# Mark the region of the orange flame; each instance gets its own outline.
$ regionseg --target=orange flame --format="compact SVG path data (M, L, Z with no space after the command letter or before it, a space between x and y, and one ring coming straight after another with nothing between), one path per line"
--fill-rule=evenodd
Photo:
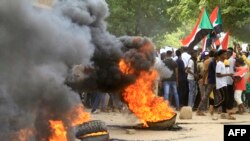
M157 70L153 70L149 72L144 71L140 72L140 73L134 84L129 85L125 90L123 94L125 101L128 102L129 109L143 122L145 126L147 126L147 122L156 122L171 119L175 114L174 110L169 106L168 102L163 99L162 97L158 97L154 94L153 89L153 85L158 75ZM119 65L120 69L123 73L128 74L128 70L130 70L130 65L127 65L124 60L120 60Z
M122 73L127 74L133 74L134 70L131 66L131 65L126 62L124 61L126 60L121 60L119 63L119 67Z
M64 126L62 121L57 121L49 120L50 125L52 129L52 135L49 139L49 141L67 141L67 133Z
M70 111L66 114L68 118L71 122L71 126L75 126L79 124L81 124L90 120L90 114L86 112L83 111L83 109L84 109L82 104L78 104L80 105L77 105ZM67 129L63 123L63 121L59 120L49 120L50 126L52 130L52 134L49 139L49 141L67 141L67 133L66 129Z
M84 108L82 104L78 104L80 105L76 105L75 108L72 109L72 111L70 111L68 117L70 117L71 123L72 121L72 126L75 126L81 124L90 120L90 114L86 112L83 111Z
M109 133L105 131L101 132L92 133L78 137L81 139L83 139L87 137L94 136L96 136L105 135Z

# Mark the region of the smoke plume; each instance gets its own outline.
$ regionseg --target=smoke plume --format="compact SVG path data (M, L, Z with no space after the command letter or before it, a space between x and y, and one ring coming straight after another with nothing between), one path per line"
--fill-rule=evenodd
M17 132L23 129L32 129L34 136L30 137L30 140L47 140L50 133L48 127L48 120L61 120L65 119L65 114L68 111L75 105L80 103L79 96L68 87L64 83L66 77L70 68L75 64L79 64L88 65L93 54L94 50L94 45L92 42L92 34L89 26L84 24L80 26L72 22L71 18L64 15L61 7L59 6L54 9L42 9L33 6L30 2L23 0L0 0L0 80L1 78L0 87L0 132L1 140L19 140ZM104 20L100 17L96 16L92 23ZM90 3L89 7L93 6L88 0L81 3L86 4ZM73 137L69 137L69 140L73 140Z
M104 0L67 0L57 3L50 9L45 9L33 6L29 1L23 0L0 0L0 7L0 91L0 134L1 140L18 140L19 138L17 133L24 129L28 129L32 130L32 135L28 140L36 141L47 140L51 133L48 124L48 120L62 120L67 128L69 125L68 120L64 115L69 111L77 104L81 102L79 96L72 89L65 84L65 80L68 76L69 72L74 65L81 64L82 70L86 71L86 67L90 70L82 76L82 80L80 86L87 91L93 91L110 92L122 90L126 86L135 80L137 74L122 74L118 67L119 62L122 58L131 64L138 72L142 70L149 71L152 67L154 63L153 46L150 40L146 38L136 37L122 37L118 38L107 32L105 19L109 14L108 7ZM68 127L68 140L74 140L74 133Z

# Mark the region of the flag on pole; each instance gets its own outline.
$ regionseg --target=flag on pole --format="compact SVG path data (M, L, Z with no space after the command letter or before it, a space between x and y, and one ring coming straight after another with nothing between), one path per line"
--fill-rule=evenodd
M203 38L202 45L202 49L203 51L210 50L216 47L214 44L212 47L212 43L214 42L214 39L215 41L217 37L215 37L216 35L215 36L212 32L211 34L209 34Z
M222 20L220 8L217 6L216 6L212 12L210 16L210 20L214 28L214 30L216 33L217 34L221 33L223 31L222 24Z
M220 45L223 50L227 50L229 41L229 32L225 32L227 33L223 35L220 39Z
M221 12L219 7L217 5L213 10L210 16L210 20L213 26L214 30L210 33L206 39L207 39L206 44L207 45L203 47L207 48L210 47L212 44L215 47L221 46L220 45L219 37L216 36L221 33L222 31L223 33L222 23Z
M209 40L208 41L208 36L205 36L202 41L202 52L206 51L207 47L207 43Z
M213 28L213 27L208 16L207 11L203 8L201 13L200 14L198 21L197 21L195 26L190 35L181 41L183 45L183 46L187 47L192 48L197 44L208 34L212 32Z
M223 50L227 50L229 41L229 32L224 33L223 31L220 35L222 36L215 42L213 43L217 45L215 46L219 46L218 50L222 49Z

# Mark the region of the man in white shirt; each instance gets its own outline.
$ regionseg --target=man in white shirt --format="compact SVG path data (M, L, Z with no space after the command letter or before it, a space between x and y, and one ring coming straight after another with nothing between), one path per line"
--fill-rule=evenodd
M197 94L197 80L198 76L197 71L197 51L193 51L191 54L191 58L189 59L187 67L187 71L188 75L187 76L189 88L188 101L188 106L192 107L193 109L194 104Z
M189 59L191 58L191 55L187 53L186 49L187 51L187 47L182 47L182 51L183 51L181 55L181 57L184 63L185 67L187 67Z
M215 105L215 108L222 106L222 113L227 113L228 105L228 100L227 83L227 76L231 76L234 74L228 73L227 74L226 68L224 62L224 61L227 57L227 53L226 50L220 50L218 51L219 61L217 62L216 69L216 90L219 91L220 96L221 94L221 98L218 103L218 104Z
M228 105L229 107L227 108L232 109L234 105L234 81L232 77L231 76L227 76L227 82L228 98ZM233 56L233 48L228 48L227 52L228 58L228 73L234 74L232 73L234 73L235 59ZM226 65L225 61L224 64Z

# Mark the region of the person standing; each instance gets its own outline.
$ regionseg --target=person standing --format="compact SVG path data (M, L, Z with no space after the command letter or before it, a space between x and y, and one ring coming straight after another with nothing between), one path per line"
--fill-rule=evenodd
M188 64L189 59L190 61L191 56L188 52L187 54L187 47L181 47L182 51L182 52L181 56L185 66L186 68Z
M231 76L227 76L227 82L228 98L228 103L229 109L232 109L234 106L234 81ZM235 62L235 58L233 56L233 48L228 48L227 53L228 57L227 55L228 59L227 57L228 61L228 73L229 73L233 74L234 72ZM224 63L226 66L227 62L226 64L224 60Z
M245 90L246 103L248 110L249 114L250 112L250 79L249 77L246 83L246 92Z
M215 74L216 62L217 54L215 57L215 51L211 50L209 53L209 58L204 61L204 71L202 79L204 87L205 87L204 94L201 98L201 100L197 109L196 115L197 114L199 116L203 116L205 115L203 111L207 105L208 100L210 95L212 91L215 93ZM213 108L214 102L213 100L209 100L209 109L212 116L213 114Z
M165 63L166 67L168 67L172 72L173 70L173 73L171 77L163 80L164 81L163 85L164 91L164 98L165 100L169 100L170 88L171 87L173 91L176 107L176 110L179 110L180 107L179 102L179 96L177 92L177 79L178 75L177 70L178 69L177 66L176 62L171 58L172 56L172 51L168 50L166 54L166 58L163 62Z
M246 83L244 77L246 73L248 70L248 68L244 67L245 63L244 65L244 60L241 58L237 58L236 61L235 65L236 69L236 72L234 76L235 84L234 98L237 103L238 107L238 113L241 114L244 112L245 112L245 110L242 100L242 92L246 90Z
M245 93L246 99L248 103L248 109L249 107L250 108L250 69L249 69L247 79L246 88L246 92ZM236 50L237 56L239 55L244 61L247 65L248 67L249 68L250 68L250 61L247 57L246 54L244 54L240 52L240 48L236 48L238 49ZM250 113L250 109L249 109L249 111Z
M176 51L176 56L178 57L176 61L177 66L178 70L177 68L178 75L177 80L177 90L179 95L180 107L185 106L187 105L188 99L188 88L187 75L185 71L185 66L181 56L182 52L179 50Z
M91 113L94 114L98 113L97 110L101 102L104 98L106 96L101 92L97 91L93 93L94 95L94 102L92 106Z
M234 74L228 73L227 74L226 68L224 62L224 61L227 57L227 52L224 50L219 50L218 53L219 59L216 66L216 89L219 93L221 97L220 97L221 99L217 102L219 103L215 104L215 108L222 106L222 113L227 113L228 105L228 95L227 86L227 82L226 80L227 76L231 76ZM217 95L218 97L218 94Z
M192 51L191 53L191 57L188 62L187 69L188 70L186 70L188 74L187 77L189 86L189 90L188 105L189 106L193 108L194 104L197 94L197 81L198 77L197 70L197 53L196 51Z

